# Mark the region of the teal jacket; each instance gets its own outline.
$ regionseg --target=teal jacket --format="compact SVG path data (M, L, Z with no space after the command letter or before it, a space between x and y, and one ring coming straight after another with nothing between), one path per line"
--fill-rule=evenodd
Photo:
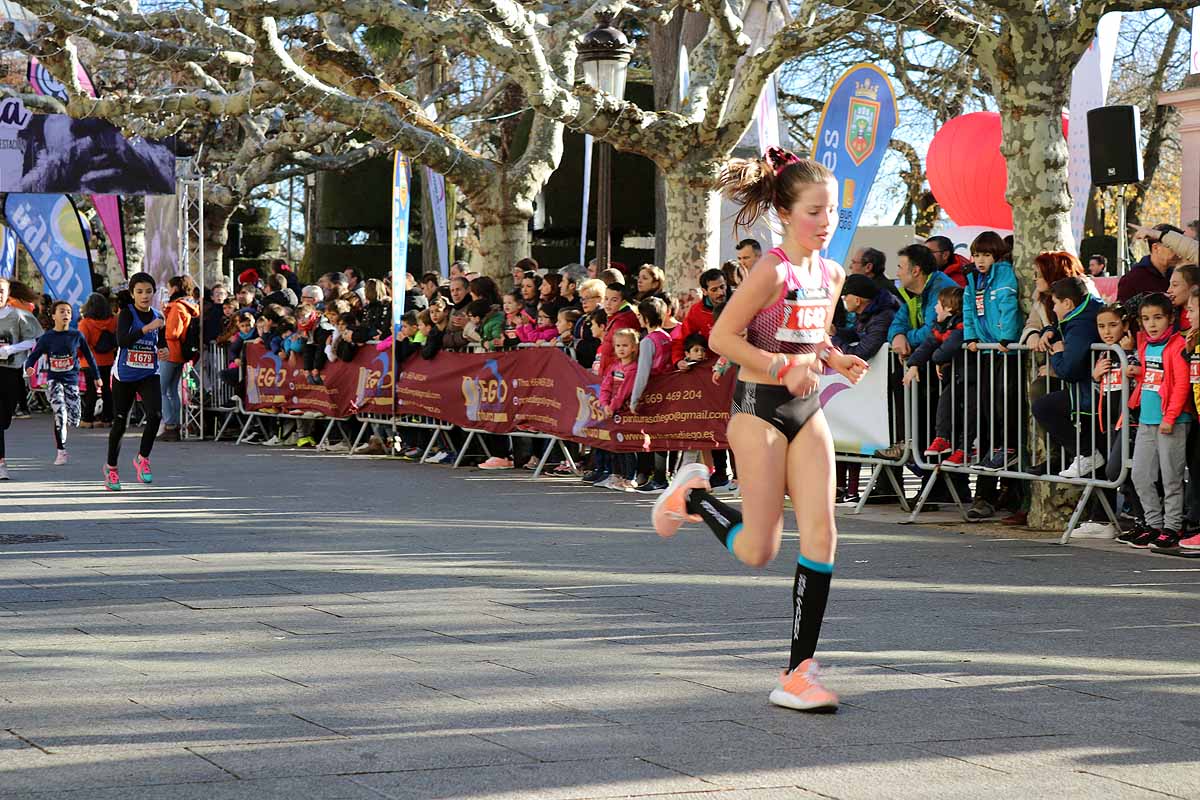
M969 275L963 298L964 342L995 343L1008 344L1019 340L1022 324L1020 313L1018 281L1012 264L1007 261L1000 261L993 264L986 275L973 270Z
M945 288L960 288L954 280L941 271L936 271L929 275L919 299L915 323L911 318L909 305L903 302L895 314L888 331L887 339L889 343L898 335L903 334L914 349L922 344L929 335L933 324L936 320L936 305L939 293Z

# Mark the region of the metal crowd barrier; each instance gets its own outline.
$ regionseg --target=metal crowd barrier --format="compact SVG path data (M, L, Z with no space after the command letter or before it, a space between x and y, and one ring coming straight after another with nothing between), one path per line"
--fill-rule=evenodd
M1036 383L1029 378L1030 349L1023 345L978 344L975 352L964 351L944 368L945 381L938 378L932 364L926 365L918 381L904 387L909 447L915 467L932 473L909 519L915 522L937 480L942 479L965 520L966 511L955 482L948 477L957 475L1047 482L1081 487L1083 491L1060 541L1066 544L1093 495L1114 526L1119 520L1104 490L1115 490L1126 484L1131 464L1128 425L1122 421L1129 398L1128 379L1119 382L1119 404L1102 395L1090 376L1098 359L1106 355L1123 373L1129 361L1120 346L1093 344L1088 368L1091 415L1073 412L1072 385L1062 381L1059 389L1048 369L1039 371ZM1075 463L1067 447L1056 445L1033 417L1033 404L1052 391L1068 391L1066 400L1073 413L1074 441L1069 443L1076 456L1100 454L1106 463L1086 475L1071 478L1058 474ZM948 392L952 449L939 457L925 451L936 435L939 393ZM1120 455L1120 468L1112 481L1098 471L1107 466L1113 455ZM965 455L961 464L947 460L958 449ZM1042 386L1042 393L1032 398L1026 387ZM1114 407L1123 411L1114 416Z
M871 466L871 472L865 488L861 490L859 500L851 514L860 514L879 484L881 475L886 478L897 498L898 503L905 512L910 511L902 480L897 476L909 461L912 448L910 440L905 434L907 421L904 402L893 402L891 377L889 374L888 387L889 396L887 404L889 417L888 426L892 442L903 449L895 459L883 457L879 451L870 455L859 452L835 452L836 461ZM889 370L902 368L902 359L885 344L883 349L890 353Z

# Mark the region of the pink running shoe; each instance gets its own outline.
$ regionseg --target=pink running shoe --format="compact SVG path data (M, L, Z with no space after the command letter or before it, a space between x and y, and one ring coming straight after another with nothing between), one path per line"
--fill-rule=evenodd
M121 485L118 472L116 468L106 466L104 470L106 490L115 491L121 491Z
M64 465L68 463L68 452L64 449L57 451L54 465L59 466Z
M1200 532L1187 538L1181 539L1177 545L1182 549L1187 550L1200 551Z
M815 659L809 658L791 672L782 672L780 678L781 686L770 693L769 702L778 706L795 710L812 711L831 713L836 712L839 703L837 695L823 686L819 678L819 666Z
M134 458L133 463L138 480L145 484L151 484L153 481L153 477L148 459L139 454Z
M702 464L694 463L678 469L668 486L656 500L652 513L652 521L658 535L665 538L673 536L684 521L701 522L700 516L688 514L686 504L688 493L694 489L709 489L709 469Z

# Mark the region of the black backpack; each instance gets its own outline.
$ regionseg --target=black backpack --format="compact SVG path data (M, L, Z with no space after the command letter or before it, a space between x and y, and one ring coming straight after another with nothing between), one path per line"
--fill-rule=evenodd
M181 354L183 362L191 362L196 360L199 356L201 348L200 341L200 314L192 317L181 340Z
M95 353L102 354L110 353L116 350L118 343L115 334L109 330L104 330L100 332L93 350Z

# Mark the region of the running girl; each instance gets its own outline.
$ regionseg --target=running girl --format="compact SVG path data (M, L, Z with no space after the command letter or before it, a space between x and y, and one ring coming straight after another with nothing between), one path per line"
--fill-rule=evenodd
M732 160L722 175L721 185L741 206L735 224L748 228L773 208L784 228L784 243L760 259L724 309L711 331L710 347L740 367L727 435L739 468L743 513L713 497L704 466L692 464L680 470L654 507L654 525L660 536L673 536L684 520L705 521L725 547L745 564L759 568L772 560L781 545L784 494L791 495L800 534L800 548L793 589L793 614L790 661L769 701L796 710L834 711L839 698L821 684L814 655L828 596L836 548L833 442L817 394L818 372L824 364L856 383L864 376L868 364L857 357L844 355L828 342L827 329L845 278L842 267L819 256L837 225L837 182L827 167L772 147L764 159Z
M48 363L48 375L47 392L53 414L53 428L56 451L55 465L66 465L68 456L65 446L68 427L79 425L81 414L81 401L79 389L79 356L81 352L88 363L88 380L99 389L100 381L98 365L83 335L78 331L69 329L73 316L71 303L59 299L50 306L54 328L40 336L25 361L25 372L30 379L34 376L37 362L44 354Z
M27 311L9 304L9 280L0 277L0 480L8 480L10 477L6 467L4 433L9 427L15 411L20 403L25 399L27 391L21 368L23 361L21 354L33 348L42 329L35 317Z
M148 459L161 421L161 388L158 372L159 361L168 355L164 328L166 319L150 305L157 288L154 279L146 273L140 272L131 276L127 289L122 291L117 299L120 309L118 320L118 349L112 376L112 391L114 406L114 417L108 444L108 459L105 468L105 485L110 490L118 492L121 488L117 466L122 440L135 398L140 396L145 414L145 420L138 453L133 460L136 476L142 483L150 484L153 479Z

